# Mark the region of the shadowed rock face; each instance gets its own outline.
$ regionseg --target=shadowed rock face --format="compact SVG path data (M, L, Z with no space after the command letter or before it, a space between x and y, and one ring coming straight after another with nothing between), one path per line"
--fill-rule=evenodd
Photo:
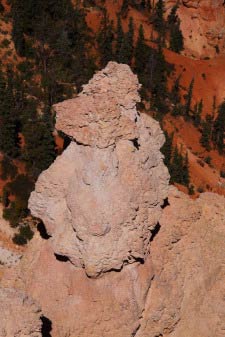
M32 214L43 220L48 232L52 236L51 243L56 254L67 256L76 267L84 267L86 272L90 276L95 277L110 270L120 270L124 265L145 260L149 250L151 234L159 219L162 211L160 206L167 195L169 174L163 163L163 158L159 150L163 143L164 137L157 122L151 118L144 115L139 115L136 109L136 104L140 99L138 93L139 86L137 78L127 65L118 64L110 62L105 69L97 73L89 83L85 85L83 91L77 98L55 105L56 117L56 128L70 136L72 140L70 145L48 170L42 173L31 196L29 204Z

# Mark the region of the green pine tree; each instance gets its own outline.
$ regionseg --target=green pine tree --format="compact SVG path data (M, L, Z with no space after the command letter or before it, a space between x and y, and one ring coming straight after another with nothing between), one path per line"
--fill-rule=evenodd
M139 32L137 41L134 53L135 69L135 71L139 74L143 74L143 73L145 69L145 65L143 61L143 56L145 59L146 50L147 50L145 42L144 30L142 24L139 27Z
M212 132L213 120L211 115L207 115L205 121L202 122L202 134L200 140L201 145L208 151L210 151L211 147L210 145L210 141L212 136Z
M121 9L121 13L122 17L126 18L128 13L129 7L129 0L123 0L122 6Z
M158 0L157 4L156 4L154 12L153 25L154 29L158 32L158 43L162 46L164 46L165 42L165 37L166 27L164 17L165 9L165 5L164 0Z
M184 110L184 115L187 120L190 117L191 113L191 107L193 91L194 83L194 78L193 78L190 83L187 95L186 96L186 100Z
M167 167L169 170L170 171L171 162L172 154L173 136L174 136L173 134L169 135L170 134L166 131L164 131L165 137L165 141L161 149L160 149L164 156L164 162Z
M189 167L189 163L188 154L186 151L186 154L184 158L183 157L182 173L182 180L181 180L183 185L188 187L190 182Z
M0 72L0 126L1 130L0 137L0 151L9 156L15 158L18 154L18 140L17 123L17 119L15 115L14 96L13 79L13 75L10 70L7 73L7 77L6 79L3 73L4 72Z
M167 91L167 78L168 70L163 51L160 44L159 43L156 53L156 64L154 72L152 87L152 105L157 111L157 118L160 120L165 113L168 112L168 108L166 103Z
M3 13L5 9L4 7L0 2L0 13Z
M183 162L183 158L179 151L177 146L176 146L173 152L170 169L171 179L171 183L177 183L182 184L183 178L182 179L183 171L182 173Z
M23 152L23 158L27 165L28 170L29 170L35 178L40 174L40 172L48 168L55 158L56 154L55 149L54 139L52 133L52 127L51 116L49 112L45 112L41 118L37 117L33 120L28 120L24 126L23 132L25 139L25 146Z
M115 56L116 61L120 63L123 63L125 56L126 51L125 50L124 46L125 42L125 37L122 26L121 19L121 17L118 13L117 18L117 22L116 39Z
M221 154L223 154L225 150L225 101L219 106L218 113L218 114L213 124L212 139L215 145L215 146Z
M126 63L130 65L131 65L133 55L134 45L134 29L133 18L131 17L130 16L129 21L128 32L127 32L125 40L126 40L126 47L127 61Z
M172 115L175 116L182 115L183 113L183 107L181 103L180 88L180 75L175 81L171 91L171 100L173 104Z
M178 76L178 77L175 81L171 91L171 100L175 105L181 102L180 91L180 77L182 76Z
M133 54L133 45L134 33L133 20L134 19L130 18L129 23L128 32L124 34L124 36L122 42L120 51L118 57L117 61L121 63L123 63L131 65Z
M106 10L104 10L102 19L101 24L101 28L99 33L97 37L98 47L99 47L100 55L101 67L105 67L108 62L114 58L113 51L113 42L114 38L113 29L113 24L112 20L110 23Z
M201 121L201 117L203 109L203 101L201 98L200 102L195 104L193 116L193 122L196 127L198 127L200 125Z
M176 4L172 9L170 14L169 14L167 22L169 30L170 44L170 49L175 52L178 53L180 53L184 48L184 44L182 32L180 28L180 20L178 16L177 17L178 4Z

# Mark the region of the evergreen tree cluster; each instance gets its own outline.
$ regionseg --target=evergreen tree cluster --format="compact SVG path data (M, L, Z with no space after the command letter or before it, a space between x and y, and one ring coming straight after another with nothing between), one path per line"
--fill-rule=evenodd
M133 56L134 46L134 31L133 18L130 16L129 21L128 31L124 33L121 21L121 16L119 13L117 16L117 24L115 29L114 24L111 20L110 22L107 12L104 8L103 13L103 17L101 23L101 28L99 33L97 37L98 47L100 54L100 58L101 66L104 67L110 60L114 60L120 63L123 63L131 65Z
M152 109L156 110L156 118L161 119L169 110L168 104L169 102L169 94L167 88L167 79L173 68L172 66L166 62L163 51L163 47L165 43L166 33L167 30L176 31L180 26L180 21L177 15L178 5L173 7L167 23L164 18L165 5L163 0L156 2L149 2L149 5L145 2L130 1L124 0L121 11L117 16L117 21L115 29L113 22L109 20L106 10L104 9L100 32L97 39L98 43L98 48L100 52L100 58L101 66L105 66L109 60L114 60L120 63L126 63L132 66L133 70L138 74L139 79L142 84L142 89L141 93L143 98L150 99ZM134 28L133 19L129 17L129 24L128 31L124 32L121 20L121 13L127 10L130 5L134 7L141 6L146 7L152 11L153 21L153 26L158 33L157 48L152 48L147 44L144 30L142 25L139 26L139 31L136 44L134 44ZM189 104L190 106L192 91L190 94ZM187 110L190 108L187 101Z
M193 126L199 127L201 123L201 116L203 109L203 101L201 98L200 102L196 103L193 110L193 95L194 81L194 77L191 81L189 85L188 90L186 95L184 95L184 102L183 104L181 100L180 87L180 82L181 76L179 76L174 82L170 95L170 97L172 105L172 110L171 112L173 116L183 116L186 121L190 121L195 125Z
M191 81L188 90L187 94L184 96L185 100L185 105L181 104L180 87L180 76L175 81L170 94L170 98L173 105L172 114L174 116L182 116L188 121L192 122L194 126L198 128L201 133L200 144L209 152L213 147L218 150L220 154L223 154L225 150L225 100L218 108L217 114L216 112L216 107L215 96L213 99L212 113L206 115L205 119L201 118L203 111L204 105L202 99L194 105L194 109L193 107L192 99L194 84L194 77Z
M5 180L10 178L11 182L6 184L2 198L5 207L4 215L10 222L12 226L18 226L28 213L27 202L32 187L39 174L51 164L56 155L53 133L54 125L54 117L51 111L51 105L65 99L81 89L81 85L86 82L92 76L95 69L94 59L91 55L91 46L92 39L86 23L84 10L78 6L73 6L70 0L50 0L46 1L22 0L11 0L11 14L13 25L12 37L18 54L26 59L18 64L16 69L8 67L7 71L0 65L0 150L4 155L1 165L1 178ZM23 176L19 175L14 164L15 159L22 161L26 164L27 174ZM18 186L20 186L22 195L18 195ZM13 201L9 196L14 195ZM38 82L35 77L40 78Z
M216 114L215 113L216 108L215 105L215 101L214 99L212 114L207 114L204 120L201 121L200 126L201 135L200 142L203 147L208 151L209 151L213 148L218 150L219 153L223 155L225 151L225 100L218 108L218 110Z
M19 55L35 61L37 67L36 71L40 71L45 91L46 100L48 100L50 105L61 99L65 89L60 86L60 83L68 83L75 84L79 91L82 84L86 82L93 74L95 68L93 58L90 56L91 44L90 32L85 21L85 13L83 9L78 6L74 7L70 0L41 0L37 1L33 0L12 0L13 38L16 49Z
M5 185L3 193L2 201L5 208L3 214L13 227L17 226L28 213L27 206L27 202L35 181L41 171L47 168L52 162L56 156L54 140L52 133L53 127L52 117L51 113L38 113L38 107L34 99L25 94L25 88L19 74L8 69L6 73L0 70L0 126L1 130L0 135L0 150L4 155L0 167L2 180L11 180ZM25 162L27 170L27 175L19 175L17 168L14 162L15 159ZM21 144L20 138L23 134L24 144ZM13 201L9 198L10 194L14 196Z
M172 69L172 66L166 62L163 51L160 45L155 49L148 46L146 42L144 30L142 25L139 26L138 38L136 44L134 44L134 26L132 17L129 18L129 23L127 32L124 32L121 21L121 15L117 14L117 23L115 29L112 21L110 21L106 11L104 11L100 31L97 38L99 51L100 51L100 58L101 66L104 67L109 60L114 60L120 63L124 63L129 64L138 75L139 79L142 84L142 96L148 99L150 94L152 108L156 110L159 120L168 110L166 99L168 95L167 88L167 78Z
M158 0L152 10L151 18L153 25L154 30L158 33L158 37L156 41L158 43L162 46L165 46L167 36L169 40L169 46L170 50L175 51L173 52L180 53L184 48L184 44L182 32L180 26L181 22L177 14L177 11L179 7L178 2L173 6L166 21L164 17L165 11L165 4L164 0Z
M150 94L151 107L156 110L156 118L161 119L163 115L169 111L167 103L168 94L167 85L167 79L173 68L172 65L166 62L163 51L160 44L158 45L157 49L152 48L147 45L145 41L144 31L142 25L141 25L139 29L139 33L137 43L134 52L134 69L137 73L140 81L143 85L142 94L144 98L148 98L149 92Z
M150 17L150 21L152 22L154 30L157 32L158 36L155 42L159 43L163 48L168 37L169 48L176 53L180 53L184 48L184 44L182 32L180 27L181 23L177 13L179 7L178 2L173 6L167 20L165 18L165 0L159 0L157 1L153 0L123 0L121 9L121 13L122 17L127 17L130 6L140 11L146 11Z
M0 68L0 123L1 127L0 140L0 151L6 155L1 165L7 165L8 169L10 167L9 163L14 159L23 159L27 162L27 166L32 168L29 173L34 176L34 169L39 173L48 167L55 158L54 139L52 134L53 128L53 119L50 112L39 114L37 101L27 95L30 93L25 93L26 88L24 87L23 80L18 73L9 68L5 74ZM25 144L21 147L20 140L20 135L23 134ZM36 160L32 159L32 153L34 150L36 154L39 153L39 156L35 156Z

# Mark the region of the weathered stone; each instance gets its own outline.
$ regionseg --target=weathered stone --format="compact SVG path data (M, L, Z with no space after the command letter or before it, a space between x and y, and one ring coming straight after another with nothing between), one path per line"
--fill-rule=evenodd
M51 237L45 240L37 233L31 242L19 265L5 273L1 282L2 286L18 289L19 293L26 294L41 305L43 315L52 322L51 337L157 337L161 336L180 337L224 337L225 308L224 302L225 294L224 250L225 234L225 198L211 193L204 193L195 201L172 187L168 190L168 173L163 164L159 150L163 140L158 124L146 115L139 116L133 105L129 123L124 123L120 116L123 112L115 108L117 123L103 132L98 124L104 114L104 104L97 103L100 108L90 107L97 137L93 137L93 130L87 125L86 138L79 131L81 116L76 117L76 101L80 107L80 96L95 95L94 79L90 85L92 89L84 91L77 99L64 103L55 106L56 112L65 114L67 122L60 121L62 130L67 130L70 112L73 129L69 130L72 140L71 144L49 169L41 175L29 203L33 213L42 219ZM138 87L136 79L127 66L112 63L103 71L96 75L98 86L100 81L110 83L118 80L120 72L129 77L128 83L134 81L137 91ZM5 296L1 298L1 289L0 293L3 322L4 326L14 327L13 323L20 320L17 291L13 290L17 311L11 315L5 309L15 301L9 296L10 304ZM27 329L29 325L25 320L20 329L27 334L15 336L39 336L40 326L35 317L33 327L37 327L37 335L31 335L35 331ZM30 310L34 306L29 302L28 315L30 323L30 312L40 315L39 310ZM116 131L122 124L124 131L129 124L127 131L121 134ZM160 204L168 195L168 202L162 210ZM133 93L134 100L139 100L135 89ZM10 330L9 337L14 336L14 330ZM113 97L112 102L116 102L116 90ZM108 132L113 135L111 142ZM1 329L3 337L6 330ZM96 100L101 100L101 94Z
M141 337L170 336L175 337L208 337L215 336L220 337L224 336L225 308L225 270L224 266L225 256L224 246L225 238L225 198L212 193L204 193L195 202L172 187L169 194L169 206L164 209L163 215L160 221L161 227L159 234L152 243L151 254L155 273L155 277L151 285L151 289L146 300L141 326L136 336Z
M132 264L125 267L119 272L110 272L97 279L88 278L83 269L75 269L70 262L61 262L56 259L50 241L42 239L36 235L14 276L6 275L3 284L19 287L40 303L44 313L52 322L52 337L129 337L133 336L142 337L153 337L162 335L175 337L194 336L201 337L224 336L225 309L224 302L225 289L224 250L225 232L224 228L225 220L225 198L215 194L205 193L198 200L194 201L172 187L168 197L169 205L164 209L160 223L161 227L151 244L151 252L144 264ZM13 283L8 281L14 279Z
M55 105L57 116L57 128L71 136L73 140L69 146L47 171L41 174L29 201L29 206L33 215L43 220L48 232L52 236L51 241L55 253L60 255L67 256L76 267L84 267L86 272L90 276L95 277L106 271L115 270L120 270L124 265L145 260L149 252L151 232L159 220L161 213L161 205L167 196L168 184L169 177L167 168L163 165L163 157L159 150L163 143L164 137L157 122L147 115L139 115L136 109L136 104L139 100L138 90L139 86L137 79L128 66L110 62L106 68L94 76L77 98Z
M42 323L40 319L41 311L37 304L26 295L23 293L14 289L6 288L0 288L0 336L3 337L40 337L43 335L41 333Z

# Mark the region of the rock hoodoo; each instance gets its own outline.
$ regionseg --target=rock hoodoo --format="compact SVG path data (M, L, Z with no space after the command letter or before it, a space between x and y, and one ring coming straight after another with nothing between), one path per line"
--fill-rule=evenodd
M46 228L45 240L37 232L20 263L7 271L1 281L0 298L0 335L6 337L40 336L40 328L42 336L65 337L220 337L224 336L225 307L224 302L225 295L224 280L225 198L208 192L203 194L195 202L173 187L168 187L168 172L163 163L160 148L163 142L163 135L157 122L145 115L139 115L136 109L139 85L137 79L128 66L110 62L104 70L96 74L77 98L56 105L57 128L71 137L71 144L39 178L29 203L32 213L43 221ZM48 334L43 334L43 322L47 323ZM13 327L16 320L21 334ZM166 207L161 207L168 196ZM12 306L12 313L6 310ZM40 303L41 310L35 303Z
M33 215L43 220L47 230L55 254L68 257L71 262L77 267L84 267L87 274L94 277L111 270L120 270L124 265L136 262L144 262L149 251L151 233L159 220L162 211L160 206L167 195L169 174L163 163L163 158L159 150L163 143L164 137L158 123L151 118L144 115L140 116L136 109L136 104L140 99L138 93L139 85L137 76L133 74L128 66L111 62L105 69L97 73L89 83L85 85L81 94L76 98L55 105L56 117L56 128L71 137L71 143L61 156L57 158L50 168L41 174L29 202L29 206Z

